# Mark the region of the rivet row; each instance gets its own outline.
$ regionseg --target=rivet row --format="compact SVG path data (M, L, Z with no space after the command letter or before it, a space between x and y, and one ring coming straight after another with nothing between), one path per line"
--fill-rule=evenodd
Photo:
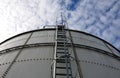
M120 69L116 67L109 65L104 64L96 62L85 60L79 60L79 62L87 63L94 64L101 66L103 66L117 70L119 70L120 72Z

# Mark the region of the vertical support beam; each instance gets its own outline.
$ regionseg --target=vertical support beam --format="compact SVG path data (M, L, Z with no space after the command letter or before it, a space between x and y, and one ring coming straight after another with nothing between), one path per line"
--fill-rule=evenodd
M71 44L75 58L76 63L78 68L78 71L80 78L83 78L83 76L81 68L78 57L76 51L75 46L74 48L74 44L70 30L68 30L70 38Z
M114 54L114 53L110 47L103 41L102 41L107 48Z
M18 53L13 60L4 73L3 72L2 78L5 78L11 68L21 53L24 47L27 43L31 37L33 33L32 31L30 35L28 38Z

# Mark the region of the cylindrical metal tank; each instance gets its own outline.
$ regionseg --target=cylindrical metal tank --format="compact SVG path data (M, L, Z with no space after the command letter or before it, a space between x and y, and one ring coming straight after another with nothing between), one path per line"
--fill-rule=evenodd
M52 68L54 58L55 38L55 28L43 28L45 29L34 30L19 34L6 40L0 44L0 78L52 78L53 69ZM87 33L75 30L65 29L66 31L66 35L68 39L68 46L71 58L71 62L72 74L73 78L116 78L120 78L120 51L118 50L113 46L104 40L101 39L97 37ZM59 77L62 78L66 78L64 77Z

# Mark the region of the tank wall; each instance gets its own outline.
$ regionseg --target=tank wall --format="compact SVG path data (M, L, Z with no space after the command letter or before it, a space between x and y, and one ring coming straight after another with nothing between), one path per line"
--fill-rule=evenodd
M111 53L113 53L107 48L109 47L106 47L104 43L102 43L104 42L94 37L81 33L75 32L71 32L71 33L73 40L74 44L79 44L89 46L103 50L107 51ZM68 34L68 36L69 36L69 35Z
M108 44L106 43L105 43L107 46L111 51L111 52L120 57L120 53L114 48Z
M0 55L0 64L7 63L13 61L14 58L17 54L19 50L18 51L14 51L10 53L5 53L7 54Z
M53 59L54 53L54 45L50 45L46 46L41 46L25 48L7 53L0 55L0 78L9 66L17 54L21 51L20 55L18 57L8 73L5 78L39 78L37 77L46 78L50 78L52 74ZM118 60L117 59L105 54L97 52L98 51L83 48L77 47L75 47L75 49L77 53L78 59L81 69L82 73L84 78L116 78L120 77L120 61ZM0 51L5 49L10 48L21 45L24 45L27 40L29 37L31 35L30 39L28 40L27 44L44 43L54 43L55 41L55 30L46 30L44 31L37 31L32 33L32 36L31 33L31 32L27 34L24 34L20 36L14 38L10 40L9 40L1 45L0 46ZM83 33L79 33L74 31L71 31L71 33L74 44L84 45L100 49L118 55L120 55L118 51L108 44L94 37ZM71 55L71 62L73 77L79 78L78 69L75 59L76 58L74 54L73 48L70 45L69 47L69 51ZM67 33L67 37L70 38L70 36L68 32ZM70 39L68 39L69 44L70 43ZM60 66L66 64L59 64ZM61 70L61 72L65 72L63 71Z
M113 53L119 55L120 55L120 53L112 47L106 43L104 43L104 42L92 36L81 33L71 31L71 33L73 40L74 44L77 44L89 46L103 50L107 51L111 53ZM49 30L51 31L46 30L44 31L38 31L33 33L31 37L28 41L27 44L42 43L51 43L55 42L55 30ZM1 45L0 46L0 51L5 49L21 45L25 45L24 44L30 35L30 33L26 34L25 34L18 37L16 37L6 42ZM67 33L67 37L70 38L68 31ZM67 40L70 42L70 39ZM108 47L105 45L106 44L108 45ZM114 51L111 51L112 50Z
M31 37L27 44L41 43L48 43L56 41L54 40L55 38L55 31L50 31L46 30L44 31L34 32Z
M27 44L41 43L48 43L52 42L52 44L55 40L55 31L54 30L52 31L44 30L46 31L42 31L34 32L31 37L28 41ZM11 48L17 46L24 45L24 44L27 40L31 33L27 34L25 34L14 38L6 42L1 45L0 46L0 51L6 49Z
M36 58L34 59L39 59L37 58L41 59L39 58L44 59L50 59L51 58L52 60L53 56L54 48L53 46L44 46L46 47L42 46L40 47L36 47L22 50L22 52L19 56L17 60L18 60L31 59L29 58L33 59Z
M51 75L51 69L53 56L54 48L51 46L47 46L45 47L36 47L27 49L27 48L22 50L22 51L16 61L11 68L9 72L6 77L7 78L20 78L18 77L23 78L36 78L40 77L45 78L49 78ZM0 76L3 75L3 74L10 64L9 63L9 62L12 62L16 55L19 51L15 52L13 52L3 55L2 54L4 61L3 59L3 63L8 63L8 64L4 65L3 64L2 69L3 70L5 70L3 71L1 71L0 75L1 74ZM3 66L4 66L4 69L3 69ZM2 57L1 58L2 60ZM5 57L7 58L4 58Z
M96 64L83 63L79 63L81 64L84 77L85 78L119 78L120 76L119 72L120 74L120 72L115 70L110 69L105 67L94 65Z
M0 45L0 51L5 49L10 48L17 46L24 45L24 44L30 35L30 33L29 33L27 34L26 34L19 36L7 41L7 42L4 43Z
M40 60L38 61L25 62L21 63L15 63L10 70L6 77L7 78L39 78L37 77L45 78L49 78L51 75L51 62L53 61L45 60Z
M101 64L104 64L114 66L120 68L120 62L116 59L110 56L100 53L90 50L80 48L76 48L77 54L79 56L79 60L85 60L93 62L97 62Z
M1 55L0 56L0 78L2 76L11 63L14 59L18 52L19 51L13 51L13 52Z
M119 61L114 58L110 58L112 57L99 53L98 53L94 51L80 48L76 48L77 54L80 61L81 68L84 78L116 78L120 77L120 61Z

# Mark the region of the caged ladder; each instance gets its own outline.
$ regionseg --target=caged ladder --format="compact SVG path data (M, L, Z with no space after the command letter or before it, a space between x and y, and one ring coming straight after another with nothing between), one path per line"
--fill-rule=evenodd
M53 78L72 78L72 73L71 64L70 60L71 61L69 52L67 44L68 40L66 36L66 32L65 27L64 25L59 25L57 26L56 27L56 39L55 46L54 61L53 76Z

